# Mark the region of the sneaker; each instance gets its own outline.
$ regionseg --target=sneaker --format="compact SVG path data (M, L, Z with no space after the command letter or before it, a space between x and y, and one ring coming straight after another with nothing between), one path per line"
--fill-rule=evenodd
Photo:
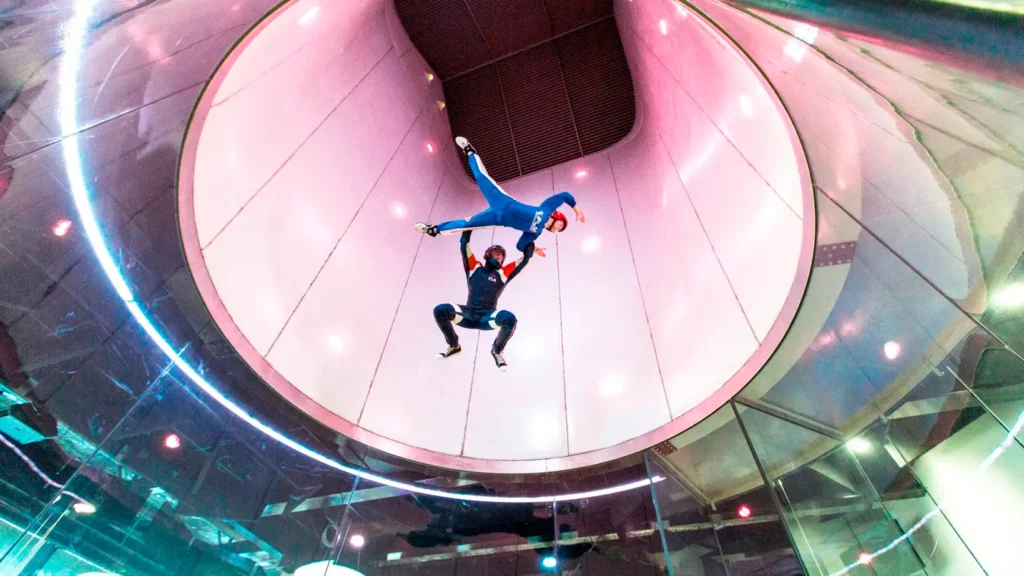
M437 236L438 232L436 226L428 225L424 223L420 222L415 224L414 228L418 232L427 234L432 237Z
M461 346L457 344L458 345L450 346L444 351L439 353L438 356L439 359L444 359L452 356L461 352L462 350Z
M465 137L459 136L455 138L456 144L463 150L465 154L476 153L475 149L469 142Z
M504 359L502 354L492 349L491 354L493 358L498 369L504 373L507 369L507 364Z

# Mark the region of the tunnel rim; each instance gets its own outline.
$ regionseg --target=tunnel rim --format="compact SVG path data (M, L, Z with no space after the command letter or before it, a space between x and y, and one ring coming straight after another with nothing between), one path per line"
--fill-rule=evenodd
M343 436L389 455L428 466L481 474L517 475L564 472L608 463L654 447L699 424L739 394L763 369L778 350L793 324L807 292L816 247L817 215L814 180L803 139L779 93L760 67L737 41L699 8L682 0L664 0L683 7L721 38L752 71L784 120L797 160L803 210L800 252L790 289L768 333L740 368L697 404L670 421L629 440L589 451L549 458L523 459L487 459L450 454L407 444L367 429L342 417L318 402L281 374L252 344L235 322L219 294L206 265L196 223L194 197L194 179L199 143L207 117L213 106L220 87L252 41L300 0L281 0L235 41L213 70L192 107L183 138L175 175L174 198L179 240L187 264L186 269L196 288L202 305L224 337L231 349L270 390L307 416ZM636 121L629 133L614 145L583 158L606 153L628 143L635 137L646 118L647 109L637 97Z

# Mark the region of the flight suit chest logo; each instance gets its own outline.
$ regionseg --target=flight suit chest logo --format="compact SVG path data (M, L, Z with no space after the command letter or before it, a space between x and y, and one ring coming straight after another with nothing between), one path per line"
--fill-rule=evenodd
M538 227L541 223L543 216L543 211L536 211L533 221L529 230L532 233L537 233Z
M488 280L492 282L497 282L497 280L496 275L492 273L488 275Z

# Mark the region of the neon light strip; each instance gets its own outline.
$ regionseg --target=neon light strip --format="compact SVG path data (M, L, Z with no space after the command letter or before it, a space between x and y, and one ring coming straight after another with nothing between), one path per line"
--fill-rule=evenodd
M37 474L43 481L52 486L61 490L65 488L65 485L58 483L50 478L47 474L37 467L35 463L29 458L16 446L9 441L0 433L0 441L19 456L19 458L27 464L33 472ZM65 490L62 493L80 502L88 504L85 499L69 491ZM59 493L54 500L54 503L59 497Z
M349 466L321 454L291 439L250 414L219 391L179 355L171 344L158 330L135 299L125 278L117 266L101 231L92 206L81 160L77 132L79 128L77 117L77 75L83 51L88 21L98 0L77 0L63 44L64 51L59 74L60 92L59 120L62 132L65 136L61 141L65 166L72 196L87 238L106 275L134 318L154 343L191 381L232 413L253 427L291 449L327 466L377 484L427 496L467 501L497 503L544 503L583 499L608 495L644 487L665 479L661 477L647 478L608 488L576 493L513 497L483 495L442 491L394 480Z

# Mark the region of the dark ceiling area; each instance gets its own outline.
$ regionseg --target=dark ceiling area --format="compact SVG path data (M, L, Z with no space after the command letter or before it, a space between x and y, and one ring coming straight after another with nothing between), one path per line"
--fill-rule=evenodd
M449 117L454 133L469 137L486 161L490 174L501 182L605 149L629 134L636 116L632 80L609 0L396 0L398 14L413 42L443 82Z

